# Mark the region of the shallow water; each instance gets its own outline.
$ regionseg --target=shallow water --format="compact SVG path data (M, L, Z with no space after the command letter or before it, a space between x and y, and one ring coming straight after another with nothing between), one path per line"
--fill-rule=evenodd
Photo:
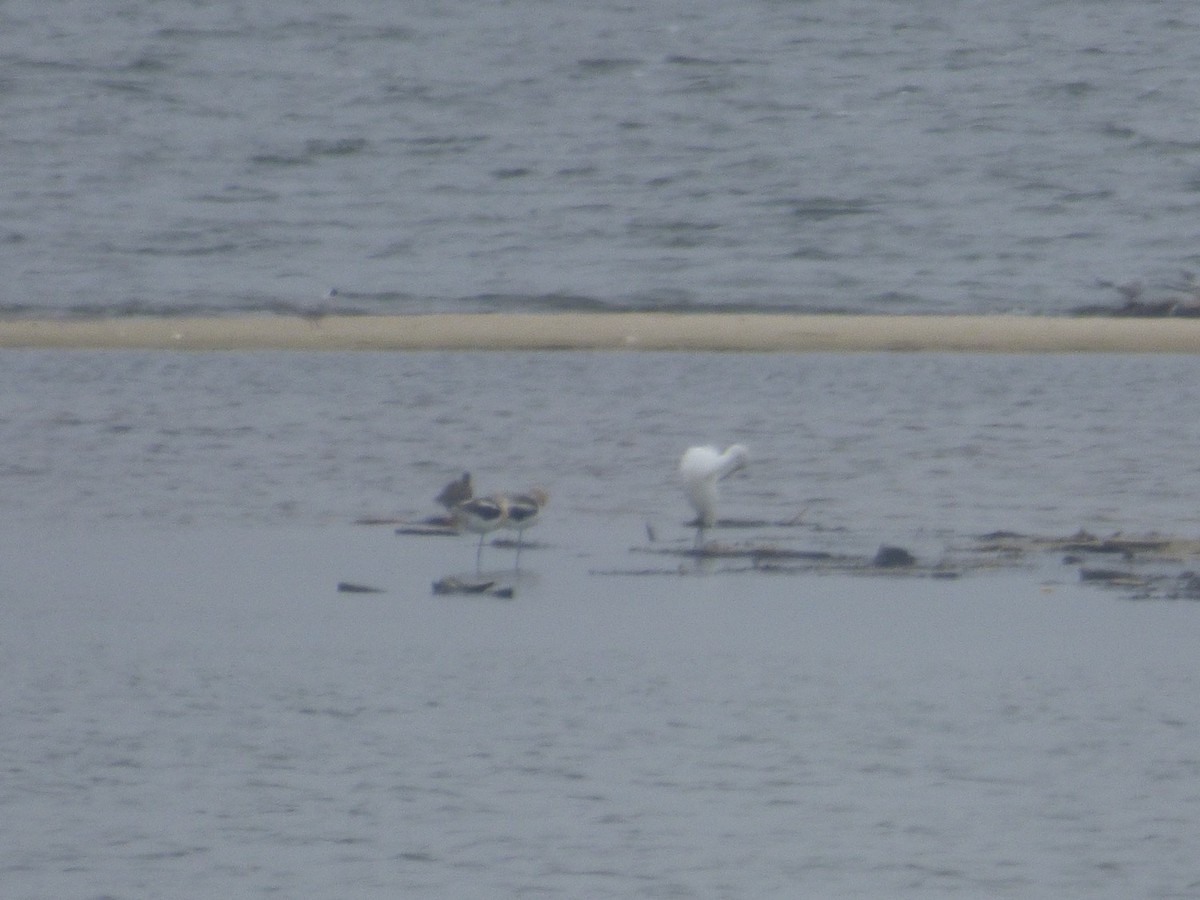
M5 712L0 864L9 897L227 895L233 883L244 896L496 896L609 897L874 896L1186 896L1197 889L1192 840L1197 822L1196 605L1121 603L1070 584L991 574L956 583L912 579L744 577L602 579L585 574L617 548L582 551L557 531L548 548L527 550L515 600L432 597L427 578L467 563L469 542L444 539L398 540L385 528L192 525L161 529L120 525L106 529L5 529L9 552L38 554L6 572L0 692ZM388 590L376 595L333 594L334 578L354 575ZM508 566L511 555L489 546L485 566Z
M90 522L127 518L161 525L190 522L318 523L353 521L360 516L421 515L435 511L432 498L446 481L470 469L479 493L545 483L563 524L579 516L629 515L669 529L690 516L673 478L683 448L701 442L750 444L754 466L725 485L723 516L806 521L816 541L822 531L875 540L933 540L1001 529L1065 534L1083 526L1096 531L1195 533L1198 517L1187 487L1196 477L1197 409L1192 389L1200 362L1190 356L515 353L317 354L289 353L199 354L28 351L0 355L0 421L6 448L3 502L11 518Z
M264 9L233 2L69 2L64 6L12 0L0 8L0 110L3 114L0 256L6 278L0 311L61 314L305 309L338 291L330 306L361 311L545 308L716 307L948 312L1053 311L1120 300L1108 283L1145 282L1148 294L1161 295L1200 265L1193 235L1200 193L1193 122L1200 68L1200 11L1188 0L920 4L694 0L646 5L609 1L567 6L542 2L296 3Z
M648 522L662 548L689 546L688 513L672 471L682 448L699 440L748 442L752 464L723 486L723 512L732 518L801 519L798 527L719 532L719 538L868 553L889 540L931 559L984 530L1194 533L1195 357L671 354L194 354L24 351L0 353L5 563L0 575L0 705L6 712L0 743L0 871L8 897L223 895L314 897L675 896L1190 896L1200 885L1192 849L1200 812L1195 704L1200 605L1132 602L1079 584L1071 566L969 573L959 580L728 572L646 554ZM442 484L466 468L483 490L544 482L553 498L514 574L512 548L485 546L483 572L516 587L514 599L433 595L434 579L474 572L474 539L396 537L391 527L350 526L360 515L425 516ZM339 580L379 587L380 594L337 594Z

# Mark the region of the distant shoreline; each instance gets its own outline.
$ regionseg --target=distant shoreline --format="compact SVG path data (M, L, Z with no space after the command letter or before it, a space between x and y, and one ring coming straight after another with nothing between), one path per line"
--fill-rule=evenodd
M611 313L492 313L294 317L277 315L0 320L0 348L189 350L194 351L286 350L368 351L473 350L636 350L758 352L1144 352L1200 353L1200 319L945 315L763 314L615 312Z

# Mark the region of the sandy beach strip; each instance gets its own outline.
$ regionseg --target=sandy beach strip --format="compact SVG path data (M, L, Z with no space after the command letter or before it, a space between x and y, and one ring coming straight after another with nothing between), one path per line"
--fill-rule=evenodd
M139 317L86 319L15 319L0 322L0 347L73 349L284 350L639 350L803 352L807 351L1104 352L1200 352L1200 319L944 315L613 313L491 313L296 317L288 316Z

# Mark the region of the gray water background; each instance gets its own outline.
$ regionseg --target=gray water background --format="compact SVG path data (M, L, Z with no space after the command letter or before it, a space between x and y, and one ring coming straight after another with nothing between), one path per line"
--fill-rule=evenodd
M92 524L126 521L160 528L192 524L317 525L348 523L362 516L417 518L440 510L431 500L446 482L469 469L479 494L542 484L552 492L557 524L626 518L674 529L691 516L674 471L683 449L696 443L748 443L754 465L725 484L722 516L779 521L803 518L811 541L931 541L933 546L995 530L1064 535L1077 531L1194 535L1200 526L1192 485L1200 474L1200 403L1194 390L1200 361L1192 355L552 353L224 353L8 351L0 355L1 506L11 521Z
M683 447L701 440L748 442L752 464L722 486L724 516L802 520L798 527L716 531L714 539L867 553L889 540L931 558L985 530L1196 535L1197 357L1099 355L527 353L197 353L6 351L0 355L0 710L0 882L13 900L148 897L797 897L1191 897L1200 887L1196 862L1200 608L1195 602L1134 602L1086 584L1057 558L956 580L708 572L637 548L690 546L689 513L673 471ZM434 579L474 572L474 538L412 538L348 522L362 515L425 516L440 486L469 468L482 491L545 483L553 497L523 556L514 600L432 595ZM512 549L484 547L484 573L514 578ZM381 587L382 595L337 594L340 579Z
M673 465L689 443L747 441L753 466L725 486L723 511L803 523L743 537L866 553L888 540L930 557L984 530L1196 533L1194 357L589 354L202 354L10 352L0 355L0 597L0 880L13 898L188 896L392 897L1151 896L1195 896L1197 606L1131 602L1077 585L1069 568L944 582L806 577L597 577L592 570L646 566L647 523L666 547L691 541ZM1197 262L1199 10L1189 2L809 3L32 3L0 5L0 312L11 315L645 308L1047 313L1117 297L1110 282L1187 295ZM401 541L387 528L348 527L355 517L426 515L440 486L466 468L486 490L546 483L553 498L513 603L437 602L429 582L473 564L470 540ZM350 599L332 590L342 577L382 585L387 594ZM511 567L508 551L485 548L486 567Z
M779 0L564 4L540 0L379 3L91 2L42 3L14 0L0 6L0 313L53 315L307 310L317 306L356 312L628 308L1051 313L1120 299L1112 285L1141 281L1147 295L1192 296L1200 188L1200 8L1187 0L1132 0L893 3Z

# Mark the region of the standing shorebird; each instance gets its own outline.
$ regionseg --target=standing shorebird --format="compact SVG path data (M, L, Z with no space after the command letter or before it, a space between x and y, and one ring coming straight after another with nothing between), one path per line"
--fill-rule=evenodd
M504 526L518 531L516 562L519 566L519 558L523 543L523 531L537 522L549 499L549 493L541 487L533 487L524 493L507 496L507 519Z
M473 498L473 491L470 472L464 472L461 478L452 481L445 486L435 499L436 502L448 510L452 510L457 506Z
M688 501L697 514L697 545L704 530L717 522L718 481L746 465L748 460L748 449L740 444L734 444L722 452L711 446L690 447L682 456L678 469L684 481Z
M504 526L508 520L508 501L502 494L470 499L455 506L452 512L456 523L463 529L480 535L477 550L476 566L478 571L480 567L483 542L486 535Z

